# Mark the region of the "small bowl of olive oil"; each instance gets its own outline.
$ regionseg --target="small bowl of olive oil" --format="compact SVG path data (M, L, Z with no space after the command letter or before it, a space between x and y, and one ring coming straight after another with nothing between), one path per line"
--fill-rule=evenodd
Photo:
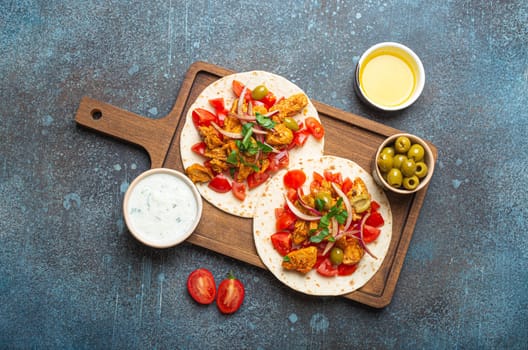
M420 58L409 48L401 44L393 42L383 42L370 47L360 58L356 66L354 87L357 94L362 101L368 105L383 111L396 111L404 109L413 104L422 93L425 82L425 72Z

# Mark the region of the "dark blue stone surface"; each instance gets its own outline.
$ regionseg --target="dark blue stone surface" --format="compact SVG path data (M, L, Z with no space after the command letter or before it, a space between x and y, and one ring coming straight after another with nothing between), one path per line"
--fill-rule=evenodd
M0 305L0 348L172 349L237 348L266 349L366 348L445 349L525 349L528 341L528 141L528 4L524 1L291 1L271 1L251 4L246 1L9 1L0 5ZM121 211L123 194L132 179L150 166L148 156L138 149L77 127L73 118L83 94L150 118L160 118L170 111L189 65L200 60L238 71L263 69L285 76L303 88L313 99L424 137L439 147L438 163L390 306L377 311L343 298L318 298L301 295L282 285L270 273L189 244L162 251L141 246L127 232ZM361 52L380 41L397 41L410 47L422 58L427 76L423 95L410 109L389 115L372 111L359 102L353 91L353 70ZM246 284L247 292L243 307L235 315L222 316L214 306L197 306L186 293L185 277L196 267L208 267L219 279L231 269Z

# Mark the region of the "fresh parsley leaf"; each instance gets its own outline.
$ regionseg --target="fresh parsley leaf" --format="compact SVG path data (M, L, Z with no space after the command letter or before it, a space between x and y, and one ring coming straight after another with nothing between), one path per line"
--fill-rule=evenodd
M239 155L237 151L236 150L232 150L230 154L228 156L226 160L229 163L233 165L238 165L239 159Z
M257 112L255 115L256 117L257 123L264 128L269 129L270 129L274 128L276 124L271 118L261 114Z
M320 211L322 211L324 208L326 203L323 199L319 198L316 198L315 201L315 208Z
M328 228L324 228L316 235L310 237L310 241L314 243L319 243L323 241L325 237L329 236L329 232Z
M257 141L257 144L260 150L261 150L265 153L268 153L273 151L273 148L270 146L266 144L259 141Z
M284 262L290 262L290 260L289 256L284 256L283 259Z

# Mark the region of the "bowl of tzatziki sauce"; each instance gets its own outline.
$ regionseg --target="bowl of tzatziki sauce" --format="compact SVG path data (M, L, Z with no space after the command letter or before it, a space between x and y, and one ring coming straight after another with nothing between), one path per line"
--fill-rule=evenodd
M203 204L201 196L192 181L184 174L176 170L165 168L155 168L144 172L134 179L126 191L123 204L123 211L126 224L131 234L139 241L149 246L157 248L166 248L174 246L184 241L193 233L201 218Z

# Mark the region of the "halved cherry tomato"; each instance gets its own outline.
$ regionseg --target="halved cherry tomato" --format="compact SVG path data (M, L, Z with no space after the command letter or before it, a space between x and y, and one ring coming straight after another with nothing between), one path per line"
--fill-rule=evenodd
M258 186L267 180L270 176L271 175L267 172L254 172L247 177L247 182L249 190L250 189L252 189Z
M305 123L307 128L313 136L317 139L321 139L324 135L324 129L320 122L315 118L313 117L309 117L305 119Z
M310 134L308 130L304 129L301 129L301 130L294 132L294 137L292 143L291 142L292 147L299 146L299 147L304 145L306 142Z
M216 295L216 286L214 278L211 272L204 268L200 268L195 270L188 276L187 283L187 288L189 293L193 299L197 302L201 304L209 304L213 302Z
M243 285L241 281L237 279L230 273L229 273L227 278L223 280L220 284L218 288L217 306L223 314L231 314L237 311L240 307L243 302L245 294L245 290Z
M238 181L233 181L232 184L232 192L235 197L241 201L244 201L246 196L246 186L244 183L236 182Z
M292 248L292 238L291 233L284 231L280 231L271 235L271 241L273 246L281 256L284 256L290 252L291 252Z
M192 146L191 145L191 150L196 153L203 156L205 154L206 146L205 142L202 141L197 143Z
M372 211L364 224L375 227L379 227L383 225L384 224L384 220L381 214L377 211Z
M366 243L370 243L376 240L380 234L381 233L381 229L368 225L364 225L363 232L363 241Z
M192 111L192 119L195 126L195 127L204 126L208 126L210 125L212 121L217 121L217 117L214 114L207 110L202 108L197 108Z
M373 200L372 202L371 200L371 210L375 211L379 209L380 208L380 204L377 202Z
M331 277L336 276L338 272L336 267L332 264L329 258L325 258L319 266L318 266L316 271L321 275L327 277Z
M356 271L357 269L357 264L352 265L340 264L337 268L337 275L340 276L346 276L350 275Z
M273 172L277 171L283 168L286 168L289 164L289 155L287 150L284 150L278 153L270 153L269 157L268 157L270 162L269 165L268 169Z
M218 174L209 182L208 187L209 187L215 191L221 193L223 193L231 191L232 187L232 186L228 179L222 174Z
M306 180L306 175L303 170L297 169L294 169L290 170L284 175L283 180L285 186L287 187L296 189L303 185Z
M284 210L281 215L276 218L276 227L277 231L281 231L286 229L290 227L294 224L296 220L296 216L290 211L288 210Z
M276 102L276 96L270 91L268 91L267 95L259 101L263 102L267 109L271 108Z

